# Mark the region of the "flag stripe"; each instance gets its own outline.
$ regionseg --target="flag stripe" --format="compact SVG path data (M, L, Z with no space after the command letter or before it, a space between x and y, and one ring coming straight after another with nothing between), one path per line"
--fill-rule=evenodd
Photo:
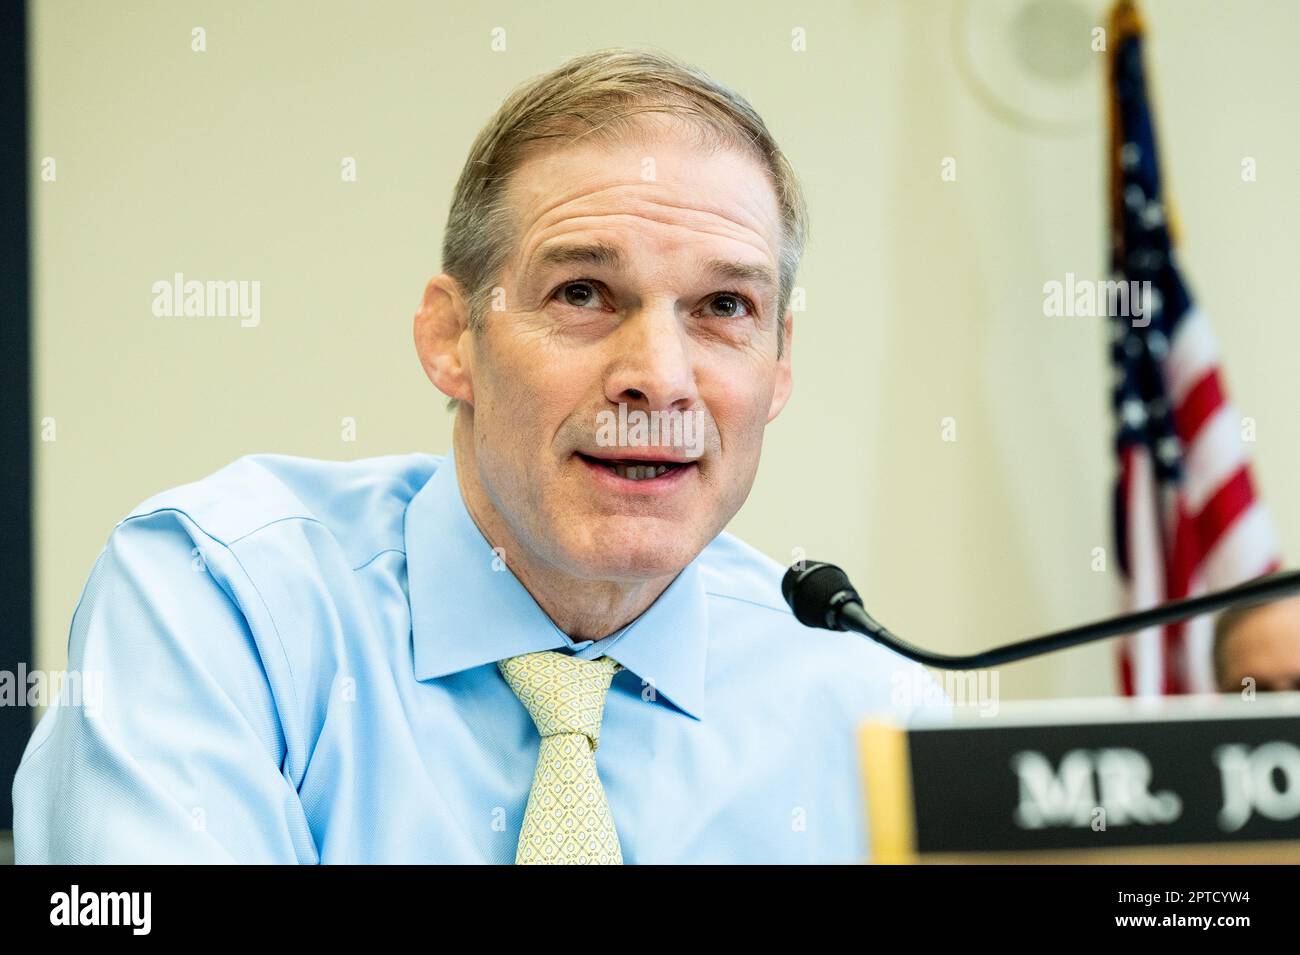
M1126 478L1125 500L1128 512L1139 517L1130 527L1127 562L1132 569L1127 596L1128 610L1135 611L1152 607L1161 602L1163 587L1163 543L1157 535L1160 523L1155 517L1157 490L1150 458L1145 448L1128 448L1124 470ZM1163 639L1160 627L1151 627L1130 638L1134 686L1134 692L1141 696L1163 691Z
M1192 388L1208 373L1218 369L1219 357L1217 343L1208 322L1194 303L1180 322L1177 332L1172 340L1164 370L1170 400L1175 407L1181 405Z
M1198 564L1206 553L1215 546L1226 532L1254 503L1254 492L1248 467L1242 466L1209 500L1195 518L1196 538L1196 560Z
M1185 445L1192 444L1204 424L1217 412L1225 406L1225 402L1217 367L1210 367L1176 406L1175 419L1179 436Z
M1266 510L1257 500L1220 538L1208 552L1203 562L1203 573L1208 585L1215 589L1233 586L1245 580L1277 571L1281 566L1281 560L1276 555L1279 549L1276 531Z
M1186 449L1184 493L1190 510L1198 511L1205 507L1212 496L1247 466L1249 459L1245 443L1241 439L1240 424L1235 411L1225 404L1202 427L1194 442Z

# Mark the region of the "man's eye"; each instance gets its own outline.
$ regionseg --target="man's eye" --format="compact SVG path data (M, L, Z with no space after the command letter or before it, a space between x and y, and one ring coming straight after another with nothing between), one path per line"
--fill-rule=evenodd
M594 283L586 280L581 280L566 283L557 289L553 297L557 297L565 304L579 308L585 308L594 302L599 304L599 298Z
M710 306L720 306L722 311L715 313L715 317L730 318L746 317L752 313L752 307L748 300L738 294L730 293L719 293L710 302Z

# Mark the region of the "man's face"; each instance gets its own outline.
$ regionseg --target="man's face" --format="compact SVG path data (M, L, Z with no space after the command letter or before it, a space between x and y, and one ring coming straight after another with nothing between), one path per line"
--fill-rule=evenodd
M1300 599L1293 598L1264 605L1244 616L1227 634L1222 650L1222 690L1241 692L1245 678L1252 678L1258 691L1285 691L1300 690Z
M519 240L501 278L500 296L479 332L467 336L473 412L474 480L513 540L552 568L574 577L633 582L676 574L720 531L744 502L756 472L764 428L789 396L789 343L777 359L777 280L781 222L773 189L757 159L727 149L708 154L670 122L646 128L646 139L613 146L582 145L536 155L514 172L509 189L519 221ZM637 417L648 426L659 416L659 435L636 432ZM629 427L618 428L620 404Z

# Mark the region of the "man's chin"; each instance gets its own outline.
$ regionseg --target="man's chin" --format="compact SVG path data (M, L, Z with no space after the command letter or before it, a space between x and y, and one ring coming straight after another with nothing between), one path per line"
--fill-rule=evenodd
M647 581L674 576L695 558L707 541L694 541L694 536L666 529L634 528L611 528L609 532L598 535L569 553L576 576L596 580Z

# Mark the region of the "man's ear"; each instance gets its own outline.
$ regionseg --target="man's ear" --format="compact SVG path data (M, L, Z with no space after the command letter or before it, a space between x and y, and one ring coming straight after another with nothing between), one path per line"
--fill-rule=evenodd
M454 399L473 405L472 369L468 360L469 312L468 304L456 280L444 273L429 280L425 288L420 306L414 317L414 340L418 356L429 379L440 391Z
M792 391L792 371L791 358L793 346L793 310L788 308L782 320L784 327L784 344L781 356L777 360L775 385L767 419L769 423L776 418L785 406Z

